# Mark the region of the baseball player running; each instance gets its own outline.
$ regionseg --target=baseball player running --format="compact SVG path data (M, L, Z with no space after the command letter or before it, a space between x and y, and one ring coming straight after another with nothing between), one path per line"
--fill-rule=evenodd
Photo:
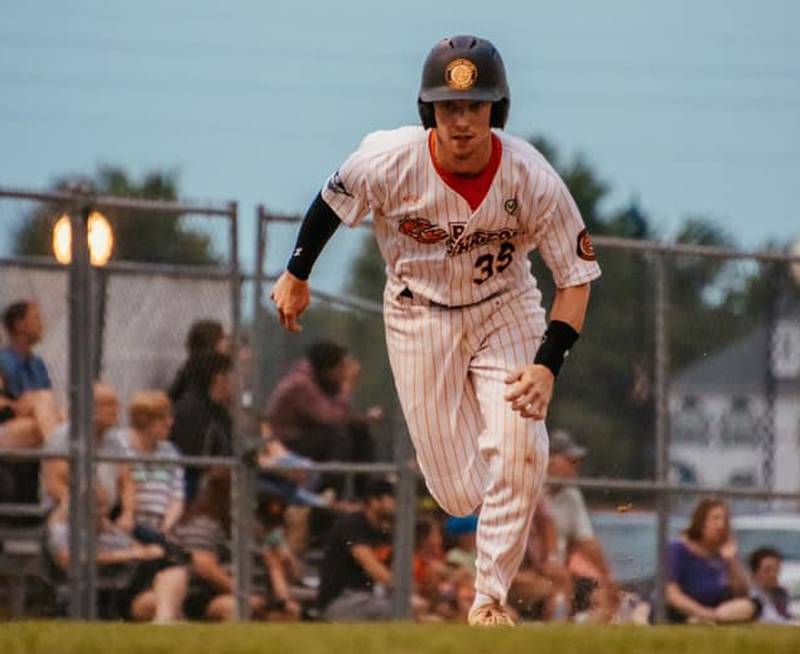
M559 369L582 329L592 280L601 274L578 209L561 179L538 151L526 142L503 133L511 98L501 55L489 41L472 36L457 36L437 42L424 63L418 106L423 125L371 133L326 183L307 211L287 268L271 290L281 324L292 332L300 329L298 319L309 304L308 277L318 254L341 222L353 227L371 212L377 241L386 265L384 317L387 346L397 391L428 489L441 506L453 516L478 512L476 596L468 620L473 625L514 625L506 603L507 590L519 566L547 465L548 439L544 422ZM557 288L548 325L527 255L537 248L553 276Z

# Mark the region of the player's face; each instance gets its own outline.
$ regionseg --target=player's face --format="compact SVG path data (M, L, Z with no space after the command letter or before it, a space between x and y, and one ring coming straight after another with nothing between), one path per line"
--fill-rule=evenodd
M443 150L442 154L461 161L468 160L485 153L486 148L491 151L491 131L490 124L492 103L466 100L451 100L434 103L437 133L439 145Z

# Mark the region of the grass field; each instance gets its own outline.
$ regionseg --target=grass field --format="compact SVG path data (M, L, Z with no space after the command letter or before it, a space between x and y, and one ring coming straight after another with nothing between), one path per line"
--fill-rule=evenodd
M386 625L213 625L185 625L158 627L121 624L83 624L60 622L0 623L0 654L42 653L101 654L150 653L195 654L257 653L304 654L338 653L347 654L465 654L624 654L628 653L745 654L800 654L800 628L762 627L717 628L713 627L643 627L525 626L510 630L478 630L460 626L440 626L397 623Z

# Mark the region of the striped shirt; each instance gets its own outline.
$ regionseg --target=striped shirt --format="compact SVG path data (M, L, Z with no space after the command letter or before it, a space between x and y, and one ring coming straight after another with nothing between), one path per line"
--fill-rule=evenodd
M131 463L130 468L136 491L136 504L135 517L136 523L158 531L162 530L163 521L169 506L176 501L184 501L184 467L177 465L173 466L151 463ZM143 454L133 446L131 430L121 430L114 433L127 457ZM178 460L181 455L172 443L161 441L150 455Z
M393 130L374 132L366 137L357 151L329 178L321 193L324 200L347 226L355 226L370 212L373 216L377 243L387 265L387 289L393 296L405 289L432 302L453 307L473 304L513 288L538 290L526 254L536 248L553 275L557 288L576 287L600 276L580 213L562 180L541 154L528 142L497 131L503 155L485 197L474 210L466 199L448 185L436 170L429 148L429 132L420 127L405 127Z
M230 550L227 536L223 527L219 522L206 515L196 515L183 522L179 522L172 530L171 540L188 552L199 550L210 552L216 555L223 562L230 560Z

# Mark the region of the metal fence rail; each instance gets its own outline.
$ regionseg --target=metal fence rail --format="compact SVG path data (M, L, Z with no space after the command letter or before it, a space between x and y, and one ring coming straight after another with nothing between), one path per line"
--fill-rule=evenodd
M235 470L232 500L234 573L239 617L248 617L250 587L255 468L253 455L260 438L244 425L245 417L257 421L258 405L266 395L264 361L281 349L268 339L267 284L274 281L279 271L267 270L266 251L271 223L298 224L301 216L274 216L261 205L256 212L256 268L251 275L240 270L236 204L201 205L105 197L76 192L43 193L0 188L0 200L38 202L70 213L76 249L69 268L69 340L64 342L69 354L69 401L72 427L69 452L57 453L35 450L0 450L0 460L19 460L70 459L70 532L75 555L70 559L71 618L93 618L95 607L94 541L88 537L93 518L91 465L96 461L156 463L165 465L226 466ZM255 356L252 415L237 405L232 457L184 457L177 460L154 456L110 457L93 453L91 389L98 355L91 338L97 324L97 303L92 290L99 274L120 278L207 280L225 284L227 310L234 347L241 342L242 293L252 290L253 320L248 334ZM593 238L600 256L615 264L610 269L624 272L627 260L613 258L630 256L646 275L641 292L648 294L629 298L641 307L647 322L640 327L647 344L648 415L632 425L652 447L648 454L646 478L626 479L606 470L568 482L584 490L646 495L654 499L657 510L657 615L663 619L667 544L670 516L682 499L705 495L739 499L794 502L800 507L800 475L781 486L778 472L792 446L775 426L777 418L788 411L778 395L796 383L770 373L780 315L791 303L770 303L775 315L765 313L766 349L757 356L768 372L756 395L765 417L763 432L754 435L763 470L744 487L722 482L677 481L674 477L677 453L695 446L687 438L676 439L673 421L682 390L691 379L694 360L676 349L677 331L686 327L677 298L685 269L697 263L734 267L711 287L708 305L714 311L729 287L735 289L740 277L752 284L768 282L750 271L745 274L735 266L777 266L779 271L800 262L800 257L778 252L745 252L731 249L604 237ZM215 267L113 262L100 272L90 267L84 236L89 212L98 207L176 215L197 214L227 221L230 247L224 262ZM411 569L418 475L409 441L397 414L390 418L391 460L369 464L345 462L316 463L298 470L329 473L393 475L397 480L397 512L394 535L394 578L393 613L396 618L410 618ZM312 287L312 295L319 303L342 309L377 325L383 311L379 303L362 298L324 292ZM65 269L48 258L0 258L0 268L57 272ZM0 504L0 514L30 515L32 507ZM735 326L737 338L745 338L755 330L744 318ZM294 468L274 465L264 470L284 473ZM789 312L788 323L800 325L800 320ZM778 287L780 299L788 297L787 289ZM384 384L387 394L392 394L390 378ZM699 344L711 351L713 342Z

